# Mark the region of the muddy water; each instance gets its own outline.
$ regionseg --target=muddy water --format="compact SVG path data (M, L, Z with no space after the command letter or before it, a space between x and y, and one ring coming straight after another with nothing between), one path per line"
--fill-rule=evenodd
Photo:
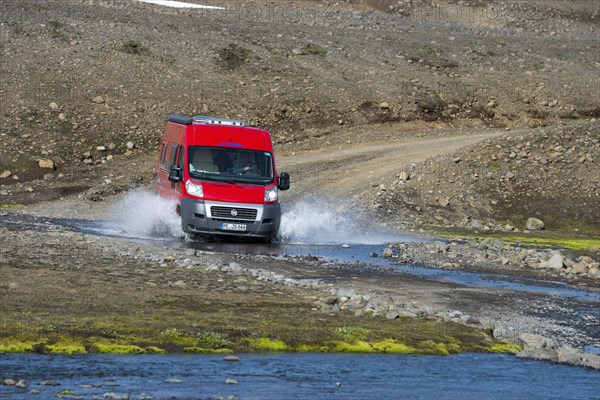
M73 356L19 355L0 355L0 379L25 379L30 385L24 389L0 385L0 398L21 399L39 399L56 398L59 393L66 390L73 394L64 398L195 399L212 399L233 396L242 400L251 399L342 399L346 400L389 399L541 399L597 399L600 388L600 372L585 369L518 359L509 356L492 354L461 354L448 357L309 353L301 354L286 354L241 355L239 362L224 362L222 356L176 355L155 355L112 356L95 355ZM59 386L41 386L43 380L54 380ZM33 389L41 392L37 395L27 394ZM227 380L238 382L227 384Z

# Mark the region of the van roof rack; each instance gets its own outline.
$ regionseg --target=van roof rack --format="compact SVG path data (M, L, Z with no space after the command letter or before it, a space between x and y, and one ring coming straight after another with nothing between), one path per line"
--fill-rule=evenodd
M248 126L246 122L239 120L230 119L213 117L209 116L200 116L188 117L175 114L168 114L168 121L176 123L185 125L194 124L211 124L218 125L235 126L244 127Z

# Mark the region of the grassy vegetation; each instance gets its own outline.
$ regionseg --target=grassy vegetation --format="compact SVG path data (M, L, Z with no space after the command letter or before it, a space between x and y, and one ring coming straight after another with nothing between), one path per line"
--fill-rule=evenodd
M219 55L222 66L228 69L235 69L239 67L248 59L251 54L251 50L248 49L233 43L229 43L226 47L218 48L216 49L216 53Z
M129 54L140 55L149 53L149 48L143 45L142 44L139 40L127 40L122 43L121 50L126 53Z
M600 248L600 234L594 230L594 232L583 228L578 232L555 232L547 230L543 231L533 231L528 233L520 232L513 232L475 231L466 229L448 228L441 228L437 227L434 235L450 239L496 239L507 244L529 247L556 248L561 248L566 250L585 251L594 248Z
M327 50L322 46L318 44L312 43L308 43L310 44L305 45L303 49L302 50L303 54L310 55L315 55L319 56L324 57L327 55Z

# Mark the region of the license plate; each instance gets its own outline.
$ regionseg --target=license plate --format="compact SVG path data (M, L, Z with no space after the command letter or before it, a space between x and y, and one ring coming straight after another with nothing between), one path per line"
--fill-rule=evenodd
M238 231L246 231L247 227L246 224L223 223L222 223L221 225L221 229L223 230Z

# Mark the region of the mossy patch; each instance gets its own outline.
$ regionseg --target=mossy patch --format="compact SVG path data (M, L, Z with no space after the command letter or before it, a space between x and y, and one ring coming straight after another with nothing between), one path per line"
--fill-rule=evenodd
M0 342L0 352L9 353L21 353L32 352L45 344L45 340L35 341L23 341L16 339L5 339Z
M45 345L45 350L51 353L56 354L66 354L70 355L75 354L86 354L87 351L84 345L79 343L57 343Z
M193 353L214 354L230 354L234 352L230 349L225 348L217 349L211 349L199 347L185 347L183 350L188 353Z
M148 353L153 354L166 354L167 352L167 351L161 348L154 346L149 346L145 348Z
M374 353L378 351L370 344L364 341L357 340L351 343L343 341L331 341L326 343L329 347L331 352L363 353Z
M348 342L352 342L356 340L365 340L370 336L371 330L366 328L358 327L340 327L336 330L339 335L343 337L344 340Z
M145 349L138 346L133 345L129 345L108 343L93 343L90 347L91 351L95 353L106 354L143 354L147 352Z
M417 350L409 346L404 343L391 339L387 339L385 340L373 343L372 345L377 351L382 353L401 354L413 354L417 353Z
M248 339L248 342L252 348L261 351L269 351L276 352L292 350L286 343L280 340L276 340L268 338L260 338L256 339Z
M521 351L521 348L517 345L512 343L504 342L498 342L493 344L492 344L489 349L491 352L498 353L517 353Z

